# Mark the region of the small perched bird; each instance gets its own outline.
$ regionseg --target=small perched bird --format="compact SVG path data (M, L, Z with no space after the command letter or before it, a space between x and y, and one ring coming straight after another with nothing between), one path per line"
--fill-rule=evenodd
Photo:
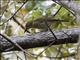
M25 26L25 32L29 30L30 28L41 29L41 31L48 31L48 29L44 21L44 18L40 18L35 20L34 20L26 23ZM58 22L68 22L64 20L55 19L49 18L46 20L49 26L51 26L53 23Z

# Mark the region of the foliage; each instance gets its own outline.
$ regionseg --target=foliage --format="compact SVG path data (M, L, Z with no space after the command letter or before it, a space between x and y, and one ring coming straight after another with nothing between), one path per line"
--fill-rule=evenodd
M53 16L59 8L61 6L53 2L47 3L50 1L39 1L35 0L37 1L31 0L33 1L29 1L17 12L19 13L16 13L15 17L18 22L23 26L28 22L31 22L37 19L38 18L42 17L42 18L47 15L52 18L58 19L60 20L69 21L67 22L57 22L53 23L52 28L53 29L58 29L67 28L71 28L76 26L76 20L75 16L72 15L71 12L70 12L64 8L62 7L58 13L57 12L56 16ZM3 5L2 3L1 8L2 9L0 13L1 19L0 24L0 28L1 32L8 35L8 36L17 35L24 35L24 29L21 28L20 25L17 24L13 19L9 19L19 8L22 4L23 0L20 2L17 0L13 0L15 1L6 2L8 1L4 2L6 1L2 1ZM77 46L73 44L67 44L65 45L53 46L47 49L41 56L46 56L44 57L48 58L52 57L53 59L53 56L60 57L67 56L72 52L67 50L73 48L74 48ZM40 54L36 52L39 51L41 52L39 48L35 48L37 49L30 49L30 50L31 53ZM58 56L54 55L56 54L60 54ZM31 56L29 57L28 55L29 60L31 57ZM43 50L45 49L43 48L42 48ZM34 31L33 29L32 32ZM7 57L6 59L8 59Z

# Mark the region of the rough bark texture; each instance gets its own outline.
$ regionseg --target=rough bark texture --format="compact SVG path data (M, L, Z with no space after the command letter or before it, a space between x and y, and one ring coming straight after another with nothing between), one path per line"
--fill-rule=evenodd
M13 36L9 38L14 42L18 43L22 48L26 49L40 47L47 46L51 43L53 42L52 46L53 45L56 45L68 43L76 43L78 40L78 34L80 31L80 29L79 28L75 28L73 29L64 29L63 31L67 33L69 36L68 36L61 31L61 30L53 32L56 34L56 35L58 39L59 40L55 40L55 39L51 33L52 32L42 32L31 35L30 34L26 34L23 36ZM12 51L19 50L19 49L15 47L5 39L1 37L0 38L0 50L3 52L8 51Z

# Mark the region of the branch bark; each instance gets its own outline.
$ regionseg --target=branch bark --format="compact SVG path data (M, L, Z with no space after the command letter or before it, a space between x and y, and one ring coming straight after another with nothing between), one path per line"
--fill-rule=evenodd
M44 32L36 33L32 35L28 34L26 34L23 36L13 36L9 38L12 40L12 41L17 43L24 49L34 48L39 47L48 46L51 42L55 42L51 45L56 45L68 43L77 43L79 35L77 34L80 33L80 28L75 28L71 29L65 29L61 31L60 30L58 31L53 32L55 33L58 39L59 40L55 40L55 39L51 33L52 32ZM0 36L0 48L1 52L13 51L20 50L16 47L15 47L5 39ZM68 36L62 32L62 31L66 32L69 36Z

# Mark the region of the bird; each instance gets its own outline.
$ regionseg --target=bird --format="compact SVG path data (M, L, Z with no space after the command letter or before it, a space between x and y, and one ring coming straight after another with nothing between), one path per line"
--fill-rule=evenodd
M40 32L48 31L48 29L44 21L46 20L44 19L46 19L47 22L50 27L53 23L57 22L61 23L62 22L69 22L67 21L58 19L48 18L36 18L38 19L30 21L25 24L25 31L24 32L28 31L30 28L40 29ZM29 31L29 33L30 33L30 32Z

